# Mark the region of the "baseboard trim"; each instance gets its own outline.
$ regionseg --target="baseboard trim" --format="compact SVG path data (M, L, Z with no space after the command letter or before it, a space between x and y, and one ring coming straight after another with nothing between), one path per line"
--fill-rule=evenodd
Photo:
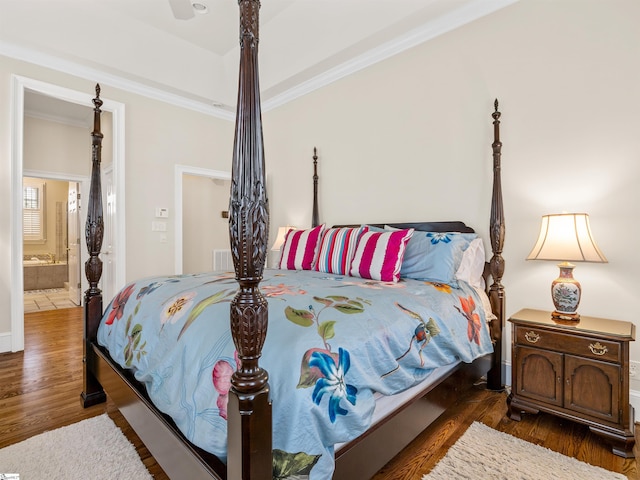
M638 423L638 413L636 413L640 411L640 391L636 390L630 390L630 404L633 406L634 410L634 423Z
M503 371L504 379L504 385L510 388L511 387L512 373L512 367L510 362L503 362L502 371Z
M13 351L12 350L12 341L11 332L7 332L3 333L0 333L0 353L4 353Z

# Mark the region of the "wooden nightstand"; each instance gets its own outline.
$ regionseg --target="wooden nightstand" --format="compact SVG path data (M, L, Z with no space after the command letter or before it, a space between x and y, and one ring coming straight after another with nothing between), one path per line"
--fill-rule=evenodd
M508 413L511 419L519 421L522 413L536 413L542 411L588 425L591 431L605 438L613 444L613 453L623 457L632 457L635 440L633 407L629 404L629 342L635 340L635 325L629 322L581 316L580 321L562 324L551 318L551 312L524 308L509 319L512 324L512 391L508 399Z

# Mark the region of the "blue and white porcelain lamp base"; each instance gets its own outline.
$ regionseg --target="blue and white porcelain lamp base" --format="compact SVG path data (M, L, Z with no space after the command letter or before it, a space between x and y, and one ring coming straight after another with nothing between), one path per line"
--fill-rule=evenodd
M580 317L577 310L581 297L581 287L579 282L573 278L573 270L576 266L568 262L563 262L557 265L560 269L560 276L552 282L551 288L552 298L556 310L552 313L552 318L567 321L579 321Z

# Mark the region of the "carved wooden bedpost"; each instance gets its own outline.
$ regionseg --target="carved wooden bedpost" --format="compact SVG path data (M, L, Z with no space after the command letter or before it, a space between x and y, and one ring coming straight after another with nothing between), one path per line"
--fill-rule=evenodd
M93 100L94 106L94 127L92 133L92 166L90 196L88 201L85 234L89 257L85 264L85 273L89 283L89 289L85 292L84 303L84 313L85 317L83 361L85 365L83 377L83 391L81 395L82 405L86 407L106 401L106 397L102 387L89 371L86 364L88 360L87 349L91 347L90 342L96 341L96 334L102 314L102 293L98 286L102 271L102 262L99 257L104 235L104 229L100 171L102 141L103 137L101 130L101 107L103 103L99 97L100 93L100 87L98 83L95 88L96 96Z
M266 260L269 220L265 175L258 68L258 52L259 0L239 0L240 14L240 66L237 111L232 171L229 226L231 249L239 290L230 307L231 332L241 365L232 376L228 407L228 448L227 479L272 480L272 421L270 391L267 372L258 365L267 331L268 319L268 305L259 288Z
M313 199L312 222L312 227L315 227L319 225L319 221L318 200L318 185L317 162L318 158L317 153L317 149L318 148L314 147L313 161L314 165L313 186Z
M505 267L505 263L502 255L505 233L505 229L501 182L501 153L502 143L500 139L500 118L501 114L498 110L498 99L494 103L493 123L494 127L494 140L492 144L493 154L493 189L490 222L490 238L493 255L490 261L490 272L493 282L489 289L489 296L493 312L497 315L498 319L492 323L492 337L495 341L494 348L497 358L502 359L502 333L505 321L505 294L504 287L501 282ZM487 385L490 390L502 390L501 362L492 367L487 376Z

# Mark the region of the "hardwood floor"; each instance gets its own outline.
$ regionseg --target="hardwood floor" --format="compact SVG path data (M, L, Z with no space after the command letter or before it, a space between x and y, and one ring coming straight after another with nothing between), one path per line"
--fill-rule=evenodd
M70 308L29 313L25 315L25 352L0 354L0 448L19 442L38 434L105 413L109 415L135 446L144 463L155 478L164 480L168 478L149 453L111 401L85 409L81 406L80 399L83 375L82 367L83 308Z
M136 447L144 463L157 480L168 479L111 401L86 409L81 408L79 395L82 388L82 308L72 308L25 314L25 352L0 354L0 448L23 440L39 433L83 420L106 412L123 431ZM640 480L636 459L623 459L612 454L608 445L582 425L557 419L549 414L525 415L521 422L514 422L506 417L506 393L487 392L480 386L464 396L408 447L374 476L372 480L420 480L422 475L430 471L473 421L479 421L493 428L609 470L625 474L629 479Z

